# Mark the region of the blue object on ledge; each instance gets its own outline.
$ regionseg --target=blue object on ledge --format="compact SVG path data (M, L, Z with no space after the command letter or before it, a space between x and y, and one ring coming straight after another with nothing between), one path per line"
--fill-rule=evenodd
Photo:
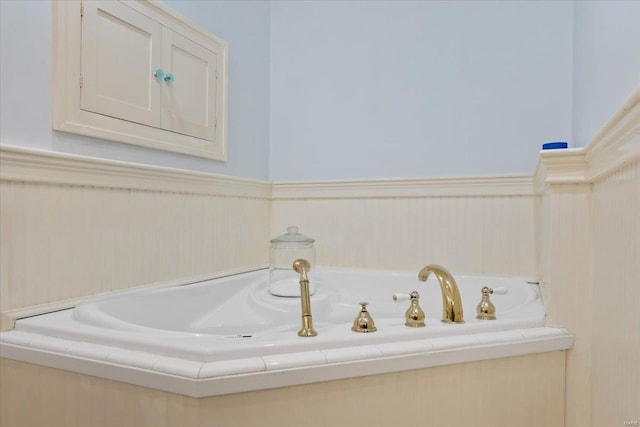
M569 146L567 142L549 142L542 145L542 149L544 150L555 149L565 149Z

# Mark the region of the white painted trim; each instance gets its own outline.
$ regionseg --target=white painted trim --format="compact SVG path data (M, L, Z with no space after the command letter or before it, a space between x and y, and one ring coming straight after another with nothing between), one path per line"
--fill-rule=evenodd
M178 32L190 32L192 39L202 45L206 45L212 42L221 45L229 45L226 41L177 13L159 1L155 0L142 1L138 0L123 0L123 3L145 15L153 15L154 20L167 27L175 27Z
M640 157L640 88L638 88L621 109L612 118L609 122L596 136L586 148L585 157L589 164L589 178L592 182L598 180L606 175L613 173L629 163Z
M4 145L0 145L0 180L101 187L198 194L235 197L269 199L271 187L268 182L207 173L197 172L118 161L100 159L69 154L64 154Z
M585 148L574 148L570 149L540 151L541 165L539 172L544 174L544 182L547 184L569 184L584 183L588 181L587 172L587 163L584 156Z
M616 171L640 157L640 88L638 88L624 105L609 121L585 148L563 149L540 151L540 159L535 173L536 193L540 193L543 189L543 184L566 184L593 183Z
M533 177L528 175L442 178L394 179L311 182L287 182L271 184L265 181L118 161L5 145L0 145L0 180L132 189L268 199L349 198L453 197L464 196L531 196L533 192Z
M637 120L640 113L640 86L632 94L623 105L611 118L607 123L596 135L587 147L589 158L593 157L594 153L602 150L609 146L616 146L621 144L620 138L615 138L616 135L622 134L626 131L633 129L637 130L640 124Z
M533 196L533 177L529 175L506 175L504 176L467 177L437 178L395 179L383 179L335 181L301 182L277 182L272 184L272 199L321 199L350 198L397 198L420 197L499 196Z

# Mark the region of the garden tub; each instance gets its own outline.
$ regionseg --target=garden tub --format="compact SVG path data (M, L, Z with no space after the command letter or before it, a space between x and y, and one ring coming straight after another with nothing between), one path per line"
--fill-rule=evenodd
M107 293L87 298L74 308L18 320L14 330L0 334L1 356L197 397L201 397L329 380L565 349L571 347L571 337L565 330L545 326L545 315L538 284L512 278L454 274L461 293L465 322L461 324L443 324L441 291L436 277L420 283L417 273L343 269L318 269L313 276L315 292L310 300L317 337L298 337L297 332L301 325L301 304L299 298L273 296L269 291L268 270L261 270L188 285ZM426 327L406 327L404 314L410 302L393 302L392 295L399 293L407 294L415 290L420 293L420 304L426 314ZM496 308L496 320L476 320L476 310L483 286L507 288L508 294L490 296ZM351 328L364 300L377 328L376 332L354 333Z

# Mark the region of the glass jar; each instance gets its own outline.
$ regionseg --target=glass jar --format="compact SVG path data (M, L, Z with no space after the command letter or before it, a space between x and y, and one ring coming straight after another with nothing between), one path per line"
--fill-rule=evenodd
M314 239L299 233L298 227L294 226L289 226L286 233L272 239L269 253L270 257L269 285L270 293L275 296L292 297L300 297L300 284L299 286L300 275L293 270L292 265L295 260L301 258L305 259L310 262L311 268L308 273L310 294L312 295L315 291L314 281L315 255Z

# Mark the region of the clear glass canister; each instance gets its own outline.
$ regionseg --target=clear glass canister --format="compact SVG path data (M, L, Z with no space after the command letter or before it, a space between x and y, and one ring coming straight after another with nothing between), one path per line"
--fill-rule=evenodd
M311 268L308 274L310 294L314 294L315 288L314 284L315 252L314 239L299 233L298 227L294 226L289 226L286 233L271 240L270 253L270 261L269 284L270 293L277 296L290 297L300 297L300 284L299 286L300 275L293 270L292 265L295 260L301 258L305 259L310 262Z

